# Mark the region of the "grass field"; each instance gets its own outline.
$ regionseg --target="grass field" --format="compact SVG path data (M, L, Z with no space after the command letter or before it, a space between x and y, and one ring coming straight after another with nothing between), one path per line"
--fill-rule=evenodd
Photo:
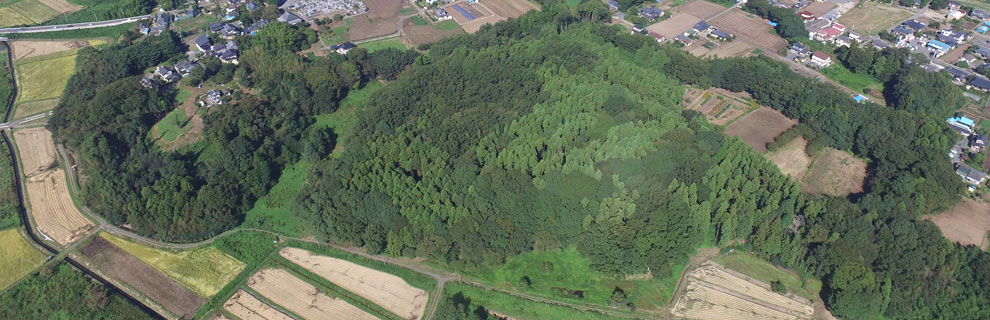
M254 207L246 213L246 217L242 226L248 228L255 228L272 231L289 236L297 237L301 235L304 229L291 210L292 205L296 197L305 183L311 164L305 160L300 161L284 169L276 185L271 189L267 195L257 200Z
M400 10L401 15L402 14L409 14L413 12L413 9L408 8L404 8Z
M720 255L712 259L714 261L728 268L744 274L757 280L767 283L774 281L779 281L784 284L788 291L813 301L817 299L822 283L816 279L810 278L803 280L795 274L779 268L760 258L748 253L739 251Z
M590 268L590 260L580 255L574 247L569 249L543 252L531 252L511 258L504 265L476 275L482 280L493 285L513 290L533 292L541 296L573 302L603 305L609 301L616 287L620 287L626 294L630 302L636 304L637 308L655 310L664 308L675 290L677 279L683 269L683 265L673 267L671 274L643 280L615 280ZM560 293L563 289L574 291L582 291L583 299ZM528 286L521 281L525 276L528 280Z
M352 133L357 120L357 112L360 112L370 99L375 92L384 87L380 82L372 81L365 84L362 88L350 91L346 97L341 101L340 106L337 111L331 114L320 115L316 116L316 122L313 127L320 128L324 128L328 127L332 128L338 137L333 156L339 156L340 152L344 146L342 142L346 142L346 137Z
M379 40L370 42L362 43L357 46L365 48L370 52L386 48L392 48L400 50L405 50L407 49L405 45L402 41L400 37L395 37L391 38Z
M160 138L169 142L174 141L179 136L189 131L192 127L187 118L185 112L182 108L176 108L157 123L154 130L151 131L154 135L156 131L158 135L151 138ZM185 101L183 99L179 101Z
M870 75L854 73L840 64L835 63L828 67L821 70L824 75L830 79L839 83L858 93L863 93L865 88L869 88L876 92L882 92L884 88L883 84L878 80Z
M852 29L870 35L875 35L884 30L906 19L912 15L912 12L895 4L893 5L871 1L860 1L860 5L850 10L841 16L837 21Z
M988 233L990 233L990 203L985 201L963 198L963 200L952 208L937 215L930 216L925 218L934 222L939 228L945 238L963 245L974 245L984 250L990 248L988 244Z
M57 11L36 0L5 0L0 2L0 27L12 26L30 24L38 24L49 20L59 14Z
M459 299L460 303L469 305L469 310L474 311L481 307L483 311L490 311L502 315L510 316L515 319L555 319L586 320L615 319L608 316L593 312L583 312L578 310L560 306L541 303L515 297L510 295L483 289L460 283L447 282L442 299Z
M435 27L436 29L444 31L451 30L458 28L459 26L455 21L451 20L446 20L436 24Z
M824 194L838 197L850 194L863 192L863 183L867 174L867 164L848 152L830 148L824 148L812 162L803 180L803 191L814 194Z
M571 8L575 8L583 1L581 0L565 0L565 3Z
M423 17L417 15L410 18L416 26L417 25L426 25L427 23L427 21L422 18Z
M205 247L193 250L179 251L169 251L145 246L105 233L99 235L139 259L191 289L199 295L205 297L211 297L233 280L247 265L214 247Z
M17 229L12 228L0 231L0 268L3 272L0 275L0 292L23 277L30 273L44 262L46 256L28 243L21 235Z
M53 99L60 97L69 78L75 70L77 49L52 54L20 60L15 62L20 91L18 97L18 103ZM18 115L29 115L46 110L17 110Z

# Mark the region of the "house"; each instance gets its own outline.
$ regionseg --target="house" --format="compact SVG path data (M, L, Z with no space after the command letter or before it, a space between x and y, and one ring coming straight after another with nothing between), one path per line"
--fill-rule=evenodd
M829 55L821 51L815 51L812 55L810 64L819 68L823 68L827 67L832 63L831 59Z
M206 35L201 35L194 40L194 42L197 48L202 51L207 51L211 49L212 43L211 39Z
M990 19L990 12L986 11L986 10L974 8L970 11L969 16L975 19L979 20L983 20Z
M694 31L699 33L708 31L711 27L710 24L705 21L701 21L694 25L693 29Z
M607 4L610 10L613 11L618 11L619 9L619 4L617 1L613 0L612 0L607 3Z
M974 52L978 55L984 58L990 58L990 47L980 47Z
M960 84L965 83L966 79L969 77L969 73L965 71L952 67L946 69L951 76L952 76L954 81Z
M213 23L208 26L209 32L212 33L216 33L220 32L223 28L224 23L218 23Z
M804 45L798 42L794 42L791 46L789 50L790 53L801 57L807 57L811 53L809 49Z
M648 32L648 35L654 38L655 38L658 43L662 43L667 40L666 39L664 36L658 33L654 32Z
M686 46L690 46L693 41L691 38L683 34L676 35L674 39L678 41Z
M158 66L155 71L155 75L159 77L163 82L169 83L177 80L182 77L171 69L163 66Z
M254 2L250 2L246 4L246 9L250 11L255 11L261 8L256 4Z
M850 39L857 41L862 41L864 38L861 34L854 31L849 31L847 34Z
M730 40L732 39L732 35L724 31L717 29L713 29L709 35L719 40Z
M222 30L221 31L221 35L224 39L229 40L231 40L237 36L238 36L242 34L241 30L231 24L225 24Z
M960 43L964 42L969 39L970 35L966 33L958 31L952 30L943 30L939 32L938 37L944 41L949 40L955 41L956 43Z
M979 185L987 178L987 174L968 166L964 164L959 164L956 170L956 174L962 177L963 181L969 184L974 185Z
M886 42L880 39L873 39L872 38L871 43L875 49L876 48L878 50L882 50L891 46Z
M213 90L208 91L205 97L206 104L209 106L216 105L220 105L223 103L222 98L223 94L219 91L215 89L211 89Z
M198 66L199 63L186 60L178 63L174 66L175 70L183 77L188 76L190 72Z
M962 18L966 16L965 12L964 12L960 10L953 10L946 14L945 18L948 20L957 20Z
M822 29L815 33L813 39L824 42L830 42L835 40L839 36L843 34L844 30L844 26L838 24L834 24L826 28Z
M938 40L933 39L929 41L925 46L933 50L932 55L937 58L944 54L952 49L952 46L948 44Z
M644 27L641 25L637 24L633 26L632 30L635 34L635 32L640 32L644 30Z
M947 119L946 122L955 130L961 134L965 136L970 136L973 132L973 127L976 123L971 119L964 116L960 117L952 117Z
M809 11L806 10L799 13L798 12L799 17L800 17L806 21L814 20L816 16L812 13Z
M972 54L966 54L959 58L960 63L961 62L966 62L966 64L972 67L975 66L978 61L978 58Z
M258 30L259 30L269 23L269 21L264 19L259 19L261 20L256 21L250 26L246 29L244 33L246 33L252 36L254 36Z
M226 13L224 17L224 20L232 20L236 18L239 14L239 13L236 8L231 7L226 9Z
M805 23L805 27L809 34L809 38L814 38L815 34L819 31L830 26L832 22L825 19L818 18Z
M974 134L969 137L969 145L971 153L978 153L987 147L988 141L986 135L978 134Z
M443 8L439 7L434 10L434 17L439 21L443 21L452 19L452 16Z
M153 23L156 25L168 26L172 19L171 15L167 14L159 14L155 19Z
M897 44L905 43L909 41L914 40L915 36L914 35L914 31L911 29L903 27L896 27L890 32L898 38Z
M982 34L984 34L988 32L986 31L990 31L990 27L989 27L986 25L982 25L978 27L977 26L976 32Z
M975 88L982 91L987 92L985 91L990 91L990 80L987 79L983 77L977 76L971 80L970 84Z
M217 57L224 63L229 63L238 64L239 53L236 47L230 48L230 44L226 50L222 51Z
M330 47L332 51L333 50L342 55L346 54L351 50L357 46L351 42L345 42L343 43L338 45L334 45Z
M639 9L638 16L648 20L653 21L661 17L664 12L660 9L654 6L649 7L644 7Z
M837 46L844 47L849 47L852 43L853 40L850 37L846 36L838 36L834 41L834 42Z
M148 34L150 31L150 26L148 22L141 22L138 27L139 32L142 34Z
M947 8L950 10L957 10L961 8L961 3L957 1L949 1L947 5Z
M289 12L285 12L277 18L278 21L285 22L289 23L291 25L295 25L300 23L304 20L298 16L294 14Z
M916 32L925 29L926 25L926 24L913 19L905 21L901 24L903 27L911 29L915 31Z

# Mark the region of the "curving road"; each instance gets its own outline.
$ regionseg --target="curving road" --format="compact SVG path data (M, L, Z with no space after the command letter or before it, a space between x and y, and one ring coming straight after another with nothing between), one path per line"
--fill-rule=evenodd
M94 22L89 22L70 24L39 26L4 28L0 28L0 34L23 33L36 33L56 31L71 30L86 29L112 26L134 22L149 18L153 15L145 15L119 19Z

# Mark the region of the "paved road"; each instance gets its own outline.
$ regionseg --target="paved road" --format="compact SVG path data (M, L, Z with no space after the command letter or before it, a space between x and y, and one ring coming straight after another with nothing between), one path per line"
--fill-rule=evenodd
M0 130L14 129L29 126L37 125L37 123L29 123L35 121L40 120L53 114L52 110L48 112L39 114L11 121L10 122L0 123Z
M0 28L0 34L7 33L36 33L57 31L96 28L112 26L134 22L150 18L152 15L144 15L142 16L138 16L126 18L94 22L86 22L82 23L40 26L23 27L7 28Z

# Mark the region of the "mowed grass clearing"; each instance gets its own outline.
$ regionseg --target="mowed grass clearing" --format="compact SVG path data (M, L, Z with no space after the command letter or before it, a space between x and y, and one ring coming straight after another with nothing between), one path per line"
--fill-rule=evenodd
M181 135L189 131L192 127L188 117L186 117L185 111L181 108L176 108L155 125L155 130L152 130L153 138L160 138L168 142L171 142Z
M858 93L864 93L864 89L871 89L870 99L875 100L883 101L883 97L872 93L881 93L884 89L884 85L877 79L867 74L863 74L855 73L840 64L833 64L832 66L822 69L821 72L828 78L841 84Z
M272 187L267 195L257 200L253 208L247 212L242 226L246 228L254 228L267 230L294 237L300 236L304 229L294 214L291 209L295 199L304 185L311 165L307 160L301 160L296 163L284 169L276 185Z
M379 50L387 48L392 48L400 50L405 50L407 49L404 43L402 41L400 36L391 38L373 41L359 44L358 46L367 49L369 53Z
M459 26L455 21L451 20L446 20L436 24L435 27L437 29L443 31L451 30L459 28Z
M125 251L177 281L203 297L211 297L223 288L245 268L246 264L211 246L191 250L177 251L172 251L149 247L139 244L105 233L100 233L101 237L111 242Z
M20 89L18 103L55 99L61 96L70 77L74 73L78 48L49 55L29 58L14 62ZM35 114L46 110L51 104L41 104L36 108L30 108L25 106L24 110L17 110L18 116Z
M5 289L23 277L30 273L44 262L46 256L31 245L23 238L16 228L7 229L0 232L0 270L4 270L0 275L0 291Z

